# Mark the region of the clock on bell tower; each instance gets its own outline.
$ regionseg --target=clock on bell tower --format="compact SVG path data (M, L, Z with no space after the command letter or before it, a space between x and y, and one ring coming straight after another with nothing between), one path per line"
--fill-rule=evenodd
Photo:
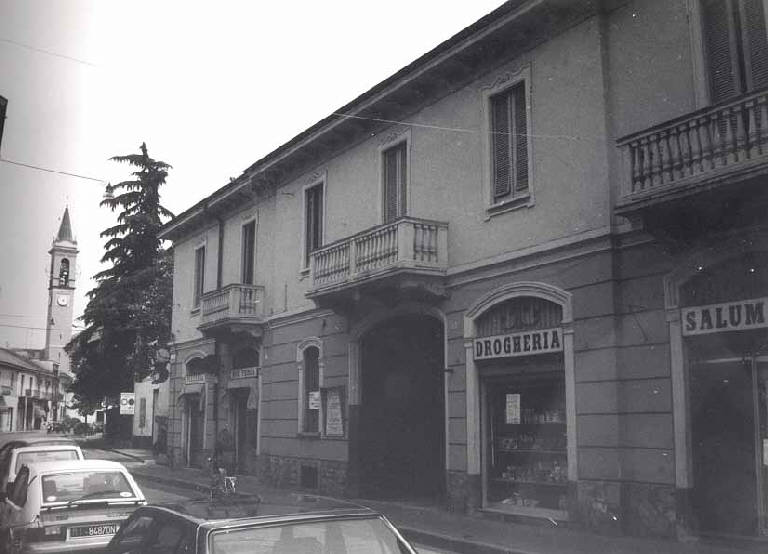
M73 309L73 297L75 286L75 280L76 258L78 253L76 241L73 237L68 209L65 209L57 235L54 239L49 253L51 258L49 289L48 315L46 325L45 359L58 363L60 371L69 372L70 368L69 357L64 350L65 345L70 341L72 333Z

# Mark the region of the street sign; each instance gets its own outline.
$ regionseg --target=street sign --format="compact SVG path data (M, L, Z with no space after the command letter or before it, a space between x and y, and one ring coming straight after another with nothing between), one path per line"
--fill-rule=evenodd
M135 411L135 393L120 393L120 415L133 415Z

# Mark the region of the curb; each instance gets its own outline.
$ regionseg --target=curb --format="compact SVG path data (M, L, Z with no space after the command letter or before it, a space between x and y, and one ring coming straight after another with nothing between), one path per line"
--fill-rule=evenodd
M103 450L119 454L126 457L147 464L147 459L131 454L125 452L117 449L105 448L100 449Z
M406 525L397 525L398 530L411 541L434 547L446 549L461 553L482 554L539 554L533 552L506 548L491 544L472 541L449 536L410 527ZM208 494L210 493L210 486L175 478L161 477L149 473L130 471L135 479L167 485Z

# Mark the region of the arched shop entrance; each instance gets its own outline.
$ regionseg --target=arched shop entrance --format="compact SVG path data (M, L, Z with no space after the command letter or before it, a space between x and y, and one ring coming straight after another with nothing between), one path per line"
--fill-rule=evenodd
M386 321L366 333L361 342L361 392L359 450L360 490L362 494L380 497L438 499L445 492L445 462L444 335L443 324L435 318L423 315L403 315Z
M680 318L688 380L688 387L692 481L691 504L694 525L702 532L729 535L767 535L768 531L768 406L766 399L768 384L768 252L753 252L706 266L698 266L698 271L681 285L679 291Z

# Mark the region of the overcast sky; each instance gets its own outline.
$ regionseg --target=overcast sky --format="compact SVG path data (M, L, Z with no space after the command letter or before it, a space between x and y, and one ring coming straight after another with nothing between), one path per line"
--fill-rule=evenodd
M103 251L99 232L113 223L115 215L98 205L104 189L102 181L118 182L127 178L127 168L108 161L111 156L137 152L142 141L146 141L150 155L173 165L167 186L161 191L164 205L177 214L228 182L252 163L504 2L500 0L391 0L385 4L355 0L258 2L234 1L199 2L160 0L0 0L0 94L9 100L0 167L0 346L43 347L47 292L48 252L65 206L69 207L79 248L75 315L81 315ZM97 179L91 180L14 165L10 161Z

